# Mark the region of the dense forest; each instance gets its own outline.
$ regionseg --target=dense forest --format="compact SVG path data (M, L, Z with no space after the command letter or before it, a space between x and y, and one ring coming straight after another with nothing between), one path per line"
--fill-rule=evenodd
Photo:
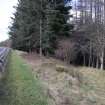
M9 33L12 40L12 48L30 52L31 52L35 51L41 55L50 56L52 56L60 59L68 63L71 63L77 65L81 65L98 68L103 69L104 69L105 53L105 0L53 0L19 0L17 6L15 7L16 11L13 16L12 19L12 25L8 28L10 29Z

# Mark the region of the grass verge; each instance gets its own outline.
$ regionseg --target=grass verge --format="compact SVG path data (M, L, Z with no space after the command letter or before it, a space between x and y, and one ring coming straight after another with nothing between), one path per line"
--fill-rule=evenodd
M29 69L30 69L18 55L14 52L12 52L10 59L10 63L8 65L8 69L5 74L5 75L0 81L0 105L47 105L47 98L44 94L42 90L42 88L40 84L39 80L36 79L35 76L33 76Z

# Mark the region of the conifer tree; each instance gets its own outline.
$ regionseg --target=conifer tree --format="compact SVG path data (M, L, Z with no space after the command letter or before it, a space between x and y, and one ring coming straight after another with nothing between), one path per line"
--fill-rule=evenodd
M10 37L12 40L12 44L13 48L14 48L27 51L37 50L38 52L46 54L50 53L54 53L55 48L56 50L57 40L63 38L61 37L66 37L70 35L70 31L72 27L67 21L69 18L69 9L71 9L71 6L67 7L66 8L63 0L19 0L18 3L17 7L15 7L16 9L16 14L15 12L13 19L12 17L13 22L11 27L10 25L10 32L9 30Z

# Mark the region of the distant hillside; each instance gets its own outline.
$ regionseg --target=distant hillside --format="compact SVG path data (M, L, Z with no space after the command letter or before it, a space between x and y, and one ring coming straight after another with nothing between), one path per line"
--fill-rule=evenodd
M11 47L11 41L12 40L8 39L7 40L0 42L0 47Z

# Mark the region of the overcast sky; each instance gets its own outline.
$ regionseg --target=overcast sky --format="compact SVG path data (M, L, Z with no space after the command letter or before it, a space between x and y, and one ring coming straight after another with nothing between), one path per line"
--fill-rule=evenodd
M0 41L3 41L7 39L8 37L8 27L10 23L11 19L10 18L12 15L14 11L14 10L13 6L17 4L17 0L0 0Z

